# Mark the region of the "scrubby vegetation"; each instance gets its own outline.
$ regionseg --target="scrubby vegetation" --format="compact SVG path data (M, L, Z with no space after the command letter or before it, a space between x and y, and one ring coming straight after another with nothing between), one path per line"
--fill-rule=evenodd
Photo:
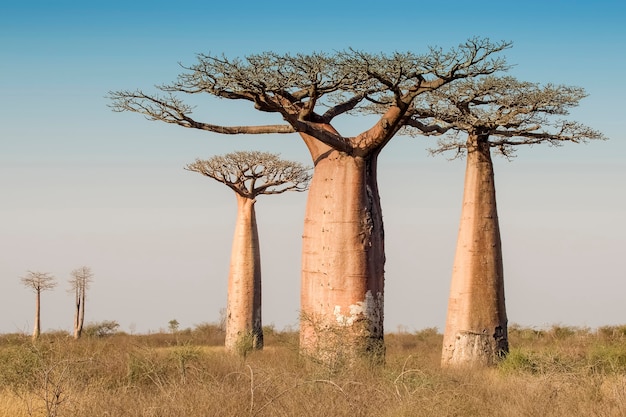
M160 416L164 417L199 416L503 416L626 416L626 326L609 326L596 329L557 326L541 329L510 326L511 354L496 368L486 370L444 371L439 368L442 338L435 328L415 332L401 331L386 335L387 357L385 366L370 366L365 363L346 368L330 368L298 354L298 334L267 328L265 350L251 352L243 358L223 352L223 332L218 326L204 324L192 329L145 335L130 335L118 332L104 336L94 333L77 341L61 332L45 333L34 344L27 335L0 335L0 416L14 417L31 416Z

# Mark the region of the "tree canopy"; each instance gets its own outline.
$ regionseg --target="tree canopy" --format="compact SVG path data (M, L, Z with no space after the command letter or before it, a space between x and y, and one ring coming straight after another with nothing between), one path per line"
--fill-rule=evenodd
M149 119L225 134L302 133L307 134L338 150L351 154L359 154L377 149L388 141L405 126L420 129L428 129L421 121L413 105L414 99L424 92L431 91L454 80L494 73L508 68L505 59L493 55L510 47L510 42L493 43L487 39L474 38L446 52L439 48L430 48L426 54L405 53L373 54L350 49L330 54L320 52L309 54L279 54L267 52L231 59L223 55L199 54L197 64L183 67L184 71L173 83L156 86L161 94L148 94L141 90L108 92L113 111L133 111L144 115ZM287 124L251 126L223 126L199 121L192 116L193 107L179 98L178 93L194 94L205 93L221 98L247 101L260 111L280 114ZM378 124L356 137L350 138L341 136L330 124L337 116L358 113L371 114L374 110L383 117Z
M306 191L311 176L308 168L298 162L283 160L277 154L255 151L239 151L220 156L214 156L205 160L198 159L193 163L187 165L185 169L196 172L216 180L226 185L240 195L250 198L263 194L278 194L288 191Z
M50 290L56 287L58 283L57 282L55 277L50 273L46 272L28 271L26 276L20 277L20 280L24 286L31 289L36 293L40 293L41 291Z
M93 281L93 277L94 275L90 267L86 266L82 266L71 271L71 277L68 281L70 285L70 292L83 292L90 287L89 286Z
M423 96L418 113L431 122L440 125L440 132L447 132L433 151L437 153L448 151L456 151L458 156L464 154L467 145L465 137L459 137L458 132L464 132L478 136L489 137L489 145L502 155L509 157L513 155L515 146L545 143L556 146L568 141L577 143L595 139L605 139L602 133L578 122L557 118L569 114L569 109L576 106L586 95L583 88L572 86L534 83L519 80L510 76L486 76L456 81Z

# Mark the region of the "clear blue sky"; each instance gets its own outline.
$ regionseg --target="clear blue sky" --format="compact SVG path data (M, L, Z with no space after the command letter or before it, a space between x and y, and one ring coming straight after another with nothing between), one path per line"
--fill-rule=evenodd
M72 329L72 298L65 291L71 269L90 265L96 276L87 300L87 321L117 320L125 331L144 332L167 328L168 320L177 319L183 328L217 320L226 300L226 283L236 205L230 189L181 168L193 159L243 149L259 149L308 163L308 155L298 136L226 137L148 121L136 114L111 113L105 96L109 90L141 88L150 91L153 85L173 81L180 71L178 63L193 64L196 53L209 52L237 56L264 51L291 52L332 51L351 47L372 52L425 51L428 46L454 47L473 35L515 42L505 55L514 66L510 73L524 80L580 85L590 94L570 117L604 132L611 141L553 148L540 146L521 150L514 162L496 159L496 178L503 245L509 322L539 327L556 323L588 327L626 323L626 275L622 261L626 252L626 124L624 114L626 51L625 7L622 1L450 1L440 6L436 2L400 1L231 2L179 1L35 2L27 0L0 5L0 332L31 332L35 297L18 283L27 270L49 271L59 278L59 288L43 295L42 329ZM462 192L464 162L427 156L428 139L397 138L382 152L379 177L386 233L386 330L443 328ZM263 260L264 322L280 328L298 324L300 245L305 194L261 197L257 205ZM197 113L198 118L215 123L238 124L262 121L262 116L244 106L207 99ZM356 131L369 127L347 122L344 128Z

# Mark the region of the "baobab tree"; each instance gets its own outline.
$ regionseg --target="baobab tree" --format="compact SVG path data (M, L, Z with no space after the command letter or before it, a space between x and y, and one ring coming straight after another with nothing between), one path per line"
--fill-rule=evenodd
M20 278L23 285L33 290L36 293L35 316L34 328L32 338L34 342L40 337L41 329L41 294L43 291L50 290L56 287L57 283L56 278L51 274L47 272L43 272L27 271L27 275Z
M237 199L237 215L233 240L228 281L228 292L226 314L226 331L225 346L228 351L244 354L251 349L263 349L263 339L261 305L261 265L259 241L255 211L256 198L260 195L280 194L289 191L306 191L310 179L309 168L297 162L283 160L276 154L254 151L240 151L204 160L198 159L193 163L187 165L186 169L211 178L224 184L233 190Z
M454 152L456 157L466 156L466 168L462 209L452 276L442 355L442 366L489 366L508 353L507 318L505 304L503 263L491 150L510 159L516 146L546 143L555 146L568 142L578 143L604 138L600 132L576 122L559 119L554 116L567 115L569 109L577 105L586 95L583 88L548 84L543 86L536 83L519 81L512 77L487 76L463 80L446 86L428 95L420 114L437 122L442 131L449 131L440 140L433 153Z
M70 286L70 290L74 295L74 304L75 308L73 337L78 340L81 337L84 324L85 312L86 292L90 284L93 280L93 273L90 267L84 266L76 269L71 272L71 279L69 280Z
M381 358L384 353L383 329L384 269L385 262L383 224L377 180L377 159L384 146L398 133L405 133L412 129L428 129L414 111L413 102L419 96L456 80L495 72L506 68L506 61L496 55L511 45L507 42L493 43L486 39L472 39L446 52L436 47L421 55L411 53L373 54L352 50L333 53L291 54L280 55L270 52L250 55L242 59L230 59L224 56L200 54L196 64L186 67L176 82L158 87L162 94L147 94L140 90L109 92L113 110L138 112L149 119L222 134L297 133L308 147L314 166L305 213L302 252L300 345L302 352L322 358L326 353L335 354L335 345L321 350L327 330L340 329L347 355L363 354ZM256 126L223 126L200 121L192 117L192 107L177 96L181 93L191 94L204 93L220 98L248 101L259 111L278 114L285 123ZM370 127L355 136L342 135L336 128L335 119L341 116L374 113L374 119L365 119Z

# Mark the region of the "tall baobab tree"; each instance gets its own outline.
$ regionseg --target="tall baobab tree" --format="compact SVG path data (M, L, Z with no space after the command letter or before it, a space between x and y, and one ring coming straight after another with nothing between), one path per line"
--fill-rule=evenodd
M57 284L56 278L51 273L43 272L27 271L27 275L20 278L23 285L33 290L36 293L35 318L34 328L32 337L33 341L37 340L40 336L41 330L41 292L55 288Z
M442 366L489 366L508 353L507 316L505 306L503 262L496 199L492 152L511 158L515 146L541 144L560 145L567 141L576 143L603 138L602 133L576 122L563 120L555 117L565 115L587 95L582 88L568 86L523 82L511 77L488 76L464 80L446 86L429 95L420 114L437 122L443 130L448 130L432 153L456 152L456 156L466 156L466 168L463 200L456 252L454 260L442 356Z
M230 59L224 56L199 54L197 63L189 67L172 84L159 86L163 94L147 94L140 90L110 92L113 110L138 112L149 119L222 134L297 133L307 146L315 167L308 195L304 224L302 255L300 346L305 353L323 358L320 348L326 330L340 328L347 355L364 354L381 358L384 351L383 328L384 272L385 257L382 214L377 182L377 159L384 146L399 132L405 133L412 129L427 129L414 112L413 102L419 96L456 80L494 72L507 68L504 59L496 57L497 53L509 47L509 42L493 43L485 39L471 39L447 52L435 47L421 55L412 53L374 54L351 50L337 52L331 55L324 53L281 55L269 52L247 56L243 59ZM192 117L192 108L177 96L181 93L206 93L215 97L249 102L259 111L278 114L286 123L258 126L222 126L200 121ZM355 136L342 135L336 128L335 119L340 116L373 113L371 103L376 103L375 120L371 126ZM327 352L337 351L331 345Z
M306 191L310 179L309 168L297 162L283 160L276 154L254 151L240 151L204 160L198 159L193 163L187 165L186 169L209 177L226 185L234 191L237 199L237 215L233 240L228 282L228 293L226 315L226 331L225 346L228 351L244 354L250 349L261 349L263 345L263 337L261 313L261 269L259 241L255 211L256 198L260 195L280 194L289 191Z
M93 273L90 267L84 266L76 269L71 272L71 279L69 280L70 286L70 290L74 295L75 306L74 323L74 329L73 334L75 339L79 339L81 337L84 324L85 312L86 292L90 284L93 280Z

